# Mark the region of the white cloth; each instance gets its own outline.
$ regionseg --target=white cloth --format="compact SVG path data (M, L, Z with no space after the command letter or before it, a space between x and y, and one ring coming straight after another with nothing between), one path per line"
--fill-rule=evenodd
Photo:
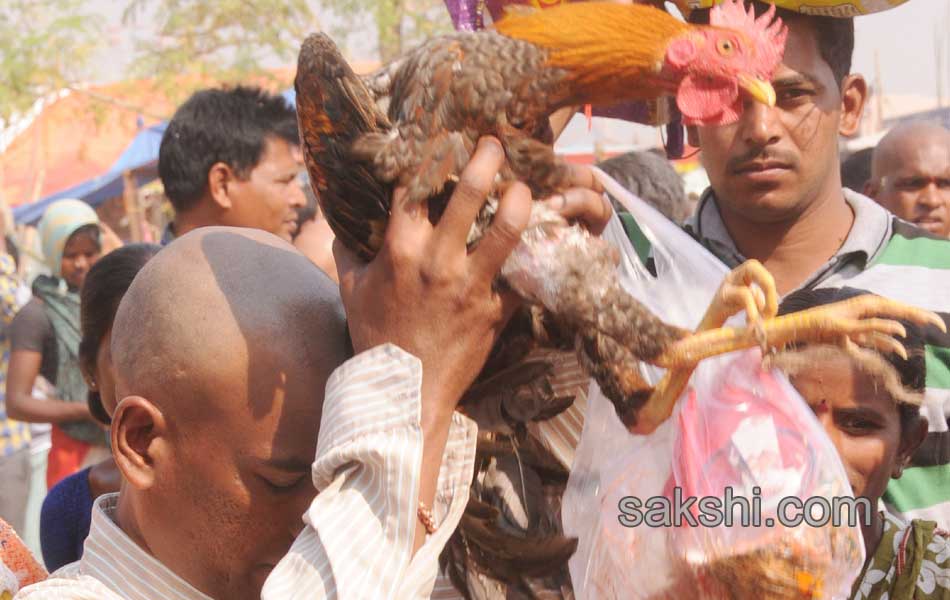
M306 527L268 578L261 595L264 600L291 600L295 598L410 599L428 598L433 589L438 568L438 556L457 525L467 503L473 472L477 428L473 422L457 412L453 417L432 509L438 528L412 556L412 535L416 526L419 482L422 459L421 398L422 362L393 345L383 345L356 356L337 369L328 381L316 456L312 469L314 485L320 492L304 516ZM97 500L82 559L57 571L49 580L22 590L16 600L207 600L207 596L199 592L137 546L112 520L119 495L108 495Z

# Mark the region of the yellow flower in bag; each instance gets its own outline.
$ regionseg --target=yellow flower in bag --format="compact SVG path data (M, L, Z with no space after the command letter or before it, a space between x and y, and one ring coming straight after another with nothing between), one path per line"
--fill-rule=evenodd
M843 18L851 17L883 11L903 4L907 0L766 0L779 7L802 13ZM678 0L677 4L683 4L690 9L703 8L709 8L718 2L718 0Z

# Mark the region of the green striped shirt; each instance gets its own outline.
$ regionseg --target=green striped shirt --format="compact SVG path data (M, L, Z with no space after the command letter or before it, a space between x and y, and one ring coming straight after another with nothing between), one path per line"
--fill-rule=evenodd
M847 287L864 290L936 312L950 325L950 240L938 238L897 218L870 199L846 189L845 198L855 213L855 221L847 239L834 257L799 287L808 289ZM908 517L935 520L943 529L950 529L950 432L947 418L950 413L950 337L933 327L926 332L927 387L922 412L929 421L929 435L900 480L892 480L884 500L891 509ZM696 213L684 226L688 232L729 267L733 268L745 261L727 232L711 191L707 191L699 203ZM628 236L641 259L649 263L649 244L630 215L622 215L621 220Z

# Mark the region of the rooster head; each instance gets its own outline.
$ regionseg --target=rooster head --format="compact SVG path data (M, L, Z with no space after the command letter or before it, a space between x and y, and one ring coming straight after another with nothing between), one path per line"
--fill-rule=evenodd
M737 121L741 112L744 92L754 99L773 107L776 93L769 82L783 57L787 31L780 18L776 17L774 5L766 12L756 19L752 6L746 9L743 0L725 0L710 11L710 26L693 28L672 40L665 51L665 67L680 79L675 99L687 125L724 125Z

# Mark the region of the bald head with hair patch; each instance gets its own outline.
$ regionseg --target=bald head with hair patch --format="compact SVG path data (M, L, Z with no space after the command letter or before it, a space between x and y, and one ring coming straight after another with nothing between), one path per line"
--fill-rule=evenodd
M112 434L113 450L124 479L117 518L124 531L162 563L205 594L221 598L258 598L265 578L302 528L301 518L315 494L310 477L326 384L329 374L346 359L344 312L335 283L285 241L258 230L210 227L195 230L166 247L140 271L118 309L112 333L112 351L116 367L118 404Z
M899 217L915 224L941 237L950 237L950 130L936 123L917 121L897 125L880 141L873 154L871 178L864 192Z

